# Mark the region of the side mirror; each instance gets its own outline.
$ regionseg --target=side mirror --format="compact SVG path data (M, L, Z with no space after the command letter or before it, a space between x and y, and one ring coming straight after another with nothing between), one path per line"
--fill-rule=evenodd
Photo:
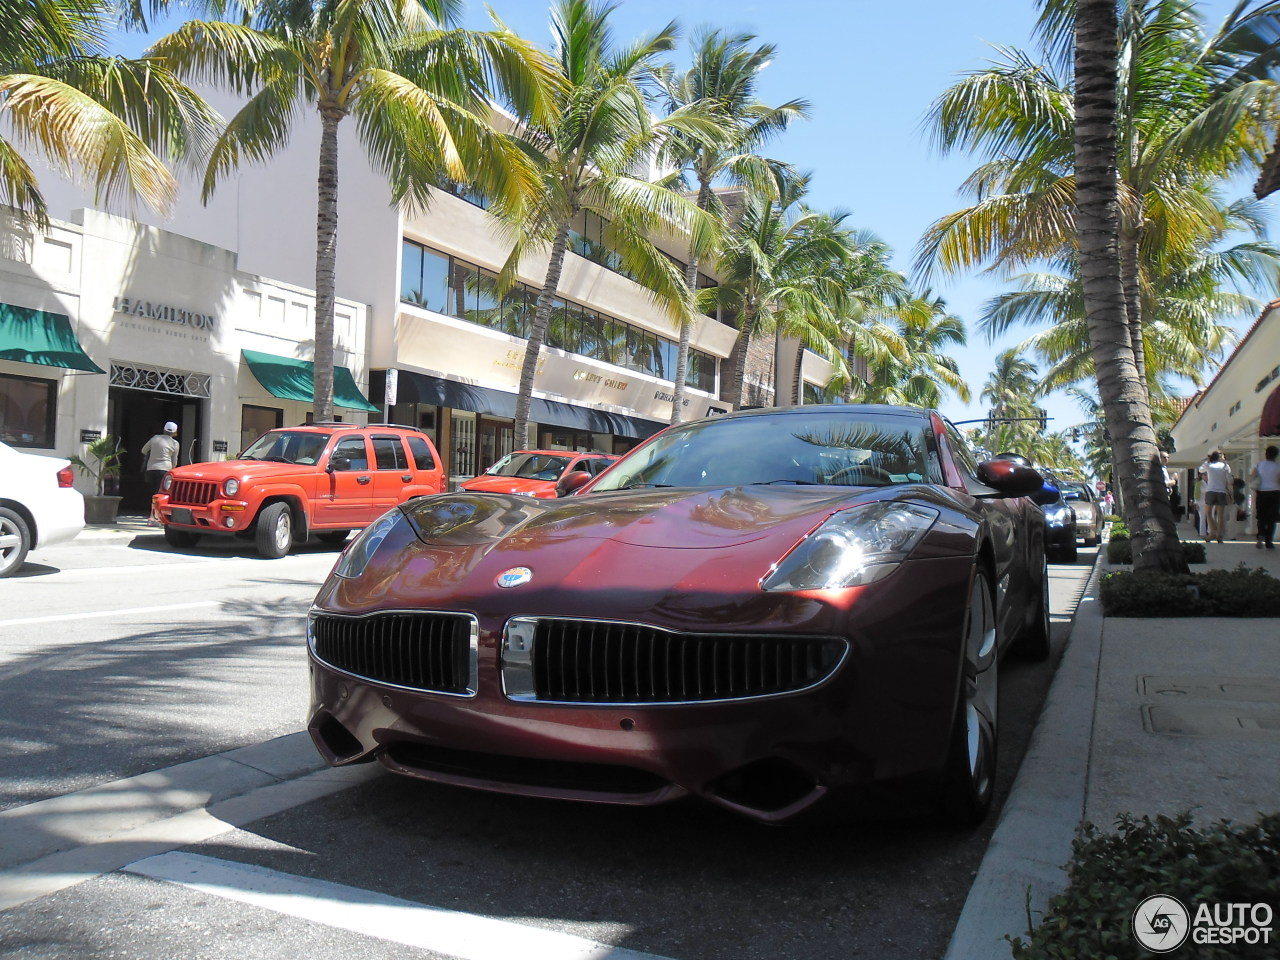
M1040 473L1034 469L1011 460L986 460L977 465L977 479L985 485L995 490L1003 497L1030 497L1038 503L1051 502L1057 498L1057 487L1052 488L1053 494L1049 500L1041 501L1037 497L1044 492L1046 484Z
M591 473L579 470L565 474L556 484L556 491L558 497L570 496L592 479Z
M331 473L337 471L347 471L351 469L351 462L349 458L339 456L331 458L325 470Z

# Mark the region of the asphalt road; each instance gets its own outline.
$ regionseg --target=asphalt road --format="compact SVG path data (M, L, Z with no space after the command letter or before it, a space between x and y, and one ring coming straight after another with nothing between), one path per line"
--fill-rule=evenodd
M355 786L225 829L226 823L117 859L129 868L95 868L82 851L62 890L0 910L0 956L169 958L512 957L713 960L748 958L923 958L941 956L996 819L966 833L918 819L851 826L809 824L767 829L690 802L650 810L579 805L478 793L408 781L362 768L370 776ZM158 537L142 537L131 546L56 547L33 557L22 577L0 582L0 818L18 819L36 802L129 777L301 730L306 702L306 660L301 640L306 606L334 560L334 548L317 545L280 561L262 561L237 544L216 544L189 554L171 553ZM1009 659L1001 667L1001 752L996 803L1006 797L1051 678L1052 666ZM1082 549L1078 564L1050 566L1055 654L1060 650L1095 551ZM22 877L22 868L0 869L0 891ZM121 840L108 835L93 850Z

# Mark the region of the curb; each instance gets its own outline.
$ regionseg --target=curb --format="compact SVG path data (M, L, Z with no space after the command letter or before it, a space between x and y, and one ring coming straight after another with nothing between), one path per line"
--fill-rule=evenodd
M944 960L969 960L974 957L996 957L1010 954L1004 937L1025 934L1030 920L1044 913L1050 898L1067 887L1066 864L1072 856L1072 844L1084 814L1104 618L1096 591L1105 560L1105 545L1098 555L1074 617L1068 640L1031 740L952 935Z

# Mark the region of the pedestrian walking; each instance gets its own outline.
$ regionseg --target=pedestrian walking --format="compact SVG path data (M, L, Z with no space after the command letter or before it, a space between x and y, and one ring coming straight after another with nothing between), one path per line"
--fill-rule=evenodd
M145 476L151 491L152 503L148 525L158 525L159 519L155 514L154 496L159 492L164 476L175 467L179 456L180 446L175 438L178 428L176 422L168 421L163 426L163 432L153 435L143 446L141 450L144 460Z
M1254 511L1256 519L1256 548L1275 549L1274 540L1275 526L1280 520L1280 463L1276 463L1280 447L1269 445L1264 452L1265 459L1254 465L1250 474L1250 485L1254 491Z
M1206 517L1205 537L1208 542L1216 539L1218 543L1223 543L1226 508L1232 497L1232 474L1230 466L1223 460L1220 451L1214 450L1209 453L1207 459L1199 467L1197 472L1202 481L1203 495Z

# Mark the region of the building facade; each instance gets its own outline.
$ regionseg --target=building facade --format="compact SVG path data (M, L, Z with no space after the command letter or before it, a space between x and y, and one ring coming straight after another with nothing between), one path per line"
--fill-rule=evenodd
M1171 429L1175 450L1170 455L1170 466L1180 470L1185 490L1189 490L1194 470L1212 450L1219 450L1230 465L1234 477L1244 480L1267 446L1280 443L1280 299L1266 305L1255 322L1206 388L1193 397Z
M315 298L307 288L241 271L234 251L86 208L40 232L10 229L0 245L0 440L29 452L62 456L83 455L86 442L101 436L115 437L124 451L123 470L111 491L123 496L125 509L144 510L149 500L139 450L168 420L178 424L182 463L228 458L267 428L305 422L311 411L310 362ZM335 312L338 413L352 421L377 411L365 397L367 310L363 304L341 299ZM90 483L81 477L76 486L91 494Z

